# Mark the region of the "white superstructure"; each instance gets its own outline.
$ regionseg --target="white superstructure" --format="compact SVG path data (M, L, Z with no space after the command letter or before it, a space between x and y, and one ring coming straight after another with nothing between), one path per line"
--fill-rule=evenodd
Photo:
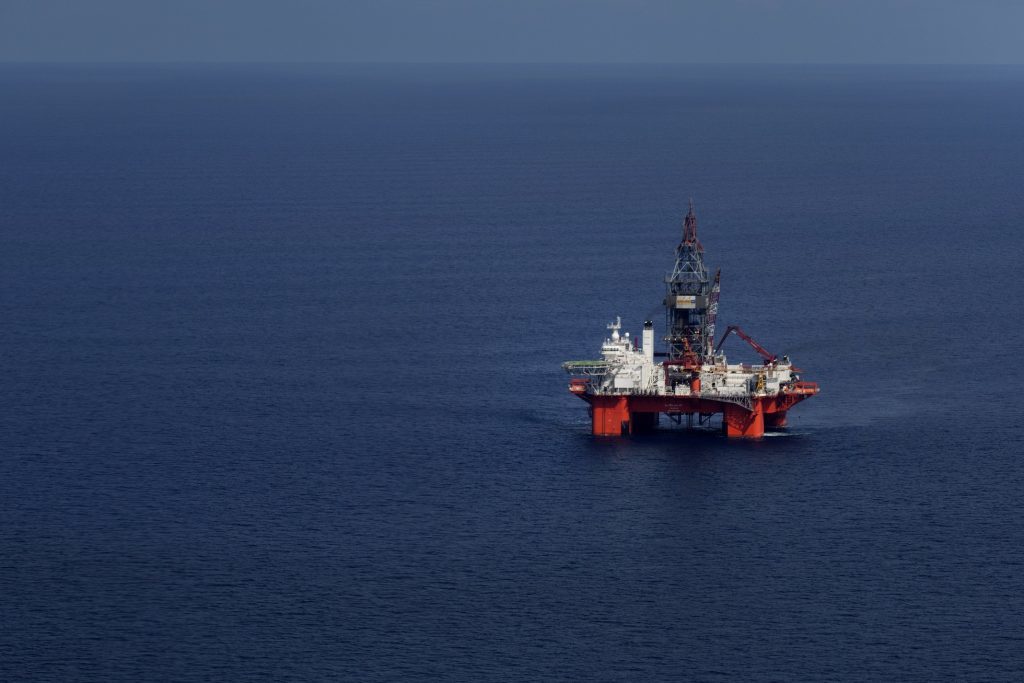
M710 356L711 362L685 369L680 362L655 362L653 327L648 323L645 327L642 348L627 333L621 334L621 317L606 327L612 332L601 345L601 361L569 361L563 366L572 373L588 377L587 393L598 395L696 396L745 404L749 398L770 396L782 393L787 385L800 380L788 357L759 365L729 364L724 353L715 353Z

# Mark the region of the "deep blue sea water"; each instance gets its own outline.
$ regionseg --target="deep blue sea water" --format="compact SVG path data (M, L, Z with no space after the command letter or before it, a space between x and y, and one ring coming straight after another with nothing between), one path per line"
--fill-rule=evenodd
M0 70L0 680L41 680L589 679L606 680L1019 680L1024 670L1024 446L1021 393L1024 386L1024 67L10 66ZM788 433L736 443L711 432L594 439L583 403L568 394L560 361L593 355L614 315L635 333L657 309L688 198L693 197L709 265L722 268L721 324L737 323L775 352L788 353L824 391L793 410Z

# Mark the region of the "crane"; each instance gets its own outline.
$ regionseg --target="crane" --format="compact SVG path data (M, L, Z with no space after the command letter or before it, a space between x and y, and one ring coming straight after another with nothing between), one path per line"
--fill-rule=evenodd
M734 333L745 341L769 364L773 363L777 360L777 356L769 352L747 334L738 326L734 325L730 325L726 330L723 336L715 349L716 353L720 350L725 341L730 334Z

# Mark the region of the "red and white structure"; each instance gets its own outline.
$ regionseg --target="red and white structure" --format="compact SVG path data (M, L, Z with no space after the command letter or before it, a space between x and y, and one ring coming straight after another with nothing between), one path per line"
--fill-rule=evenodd
M788 410L801 401L820 392L816 383L801 381L797 370L786 356L776 358L736 326L729 326L717 347L713 347L720 283L720 273L710 280L703 259L703 248L697 238L696 220L692 204L684 222L683 239L677 249L674 270L666 279L666 352L655 351L653 322L644 323L642 345L621 332L621 319L607 326L611 332L601 347L601 360L564 362L563 367L573 376L568 390L590 404L593 435L621 435L654 429L662 413L675 423L706 424L721 413L723 433L731 437L761 438L766 430L786 427ZM761 365L729 364L720 347L733 332L747 342L764 359Z

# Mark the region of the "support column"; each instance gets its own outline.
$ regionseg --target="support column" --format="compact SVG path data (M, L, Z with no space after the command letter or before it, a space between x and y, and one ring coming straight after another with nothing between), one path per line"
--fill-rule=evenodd
M766 413L764 416L765 427L773 429L786 427L787 423L787 411L778 411L780 412Z
M759 438L763 436L765 423L762 403L760 399L754 399L753 410L748 411L741 406L733 404L726 404L723 415L723 430L728 437L753 438Z
M627 396L593 396L591 400L592 412L592 434L603 436L616 436L631 433L631 423Z

